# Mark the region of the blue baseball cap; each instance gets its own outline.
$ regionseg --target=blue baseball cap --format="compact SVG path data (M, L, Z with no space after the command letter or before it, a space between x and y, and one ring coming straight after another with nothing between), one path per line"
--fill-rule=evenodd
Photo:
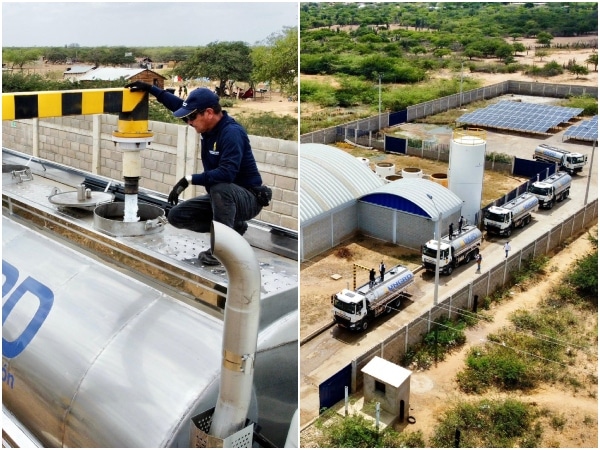
M187 116L196 110L200 110L200 111L213 106L219 104L219 97L211 90L207 88L198 88L193 90L183 103L181 108L173 112L175 117L180 118Z

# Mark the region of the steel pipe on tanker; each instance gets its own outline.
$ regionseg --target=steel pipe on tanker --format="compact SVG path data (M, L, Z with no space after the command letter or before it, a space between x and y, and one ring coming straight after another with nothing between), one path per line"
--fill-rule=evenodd
M212 436L223 439L244 428L250 406L259 323L261 279L260 267L254 252L248 242L232 228L213 220L211 232L211 246L214 256L222 262L227 272L229 281L224 317L223 357L218 401L215 408L209 433Z

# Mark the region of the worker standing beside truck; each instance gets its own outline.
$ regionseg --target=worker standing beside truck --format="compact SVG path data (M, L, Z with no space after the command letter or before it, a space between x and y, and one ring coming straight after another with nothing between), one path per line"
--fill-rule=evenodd
M192 91L185 101L174 94L146 83L136 81L125 86L134 91L143 91L151 94L177 117L181 119L202 135L201 144L201 156L204 172L185 176L178 181L168 196L168 201L173 207L168 214L169 223L175 227L200 232L209 232L213 220L224 224L235 230L242 236L248 228L247 221L258 215L263 207L268 205L271 199L272 193L270 188L262 185L262 178L258 170L246 130L222 109L217 94L206 88L198 88ZM204 186L208 193L179 203L179 196L190 184ZM220 265L210 249L198 254L199 261L206 265Z

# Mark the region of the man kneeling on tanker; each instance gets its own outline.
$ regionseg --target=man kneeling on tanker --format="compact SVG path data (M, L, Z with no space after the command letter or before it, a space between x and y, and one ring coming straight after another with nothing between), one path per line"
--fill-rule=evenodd
M168 221L173 227L200 232L209 232L213 220L227 225L243 235L248 227L247 221L258 215L263 207L268 205L271 199L272 193L270 188L262 185L262 178L258 170L247 133L244 128L224 111L219 103L219 97L208 88L197 88L184 100L173 94L156 86L137 81L124 86L134 91L143 91L151 94L177 117L195 129L201 136L201 159L204 171L200 173L191 174L181 178L173 188L168 197L169 204L174 205L168 213ZM190 184L204 186L207 194L179 202L179 196ZM220 265L210 249L199 253L198 258L203 265Z

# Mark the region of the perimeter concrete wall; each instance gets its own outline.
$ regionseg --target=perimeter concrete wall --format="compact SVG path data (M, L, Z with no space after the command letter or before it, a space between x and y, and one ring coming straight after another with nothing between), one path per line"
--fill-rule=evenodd
M122 153L112 140L112 133L117 127L117 115L90 115L86 116L69 116L56 118L2 121L2 146L7 148L90 173L122 181ZM154 134L153 142L141 152L141 174L140 187L165 194L169 193L175 183L184 175L203 171L199 155L199 135L189 126L150 121L149 128ZM277 226L298 231L298 144L295 142L250 135L250 141L264 183L273 189L272 203L262 211L257 219ZM201 186L195 186L184 191L184 199L206 192Z

